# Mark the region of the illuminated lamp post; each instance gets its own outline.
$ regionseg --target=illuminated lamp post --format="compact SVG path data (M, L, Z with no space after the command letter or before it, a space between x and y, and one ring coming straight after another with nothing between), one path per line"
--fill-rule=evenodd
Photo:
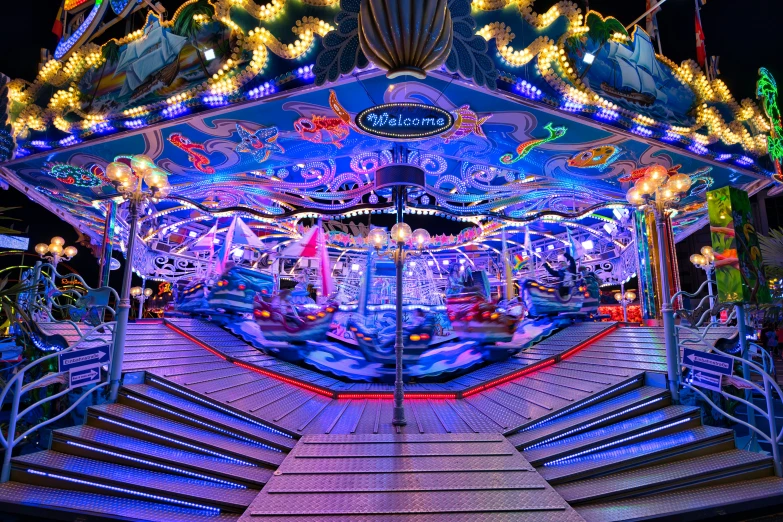
M636 293L630 290L623 292L621 288L621 291L614 294L614 297L617 302L621 304L623 313L623 322L627 322L627 306L633 302L637 298Z
M692 183L690 177L686 174L676 174L670 177L665 167L657 165L648 169L646 174L636 182L635 186L628 190L626 197L630 203L642 209L649 208L653 213L655 218L658 238L661 293L661 308L664 331L667 360L667 371L670 391L674 401L678 403L679 371L679 350L676 342L674 316L674 311L672 305L667 267L668 245L664 235L665 221L669 213L673 211L683 194L687 192Z
M712 247L708 246L701 247L701 254L694 254L690 256L690 261L698 268L704 270L707 278L710 309L711 311L714 306L714 298L712 282L713 282L712 277L714 274L714 261L715 259ZM711 314L710 313L711 323L717 323L717 317Z
M148 200L161 198L167 196L171 189L166 172L156 167L152 159L143 155L135 155L128 160L111 162L106 169L106 175L121 195L128 203L128 216L129 232L127 250L127 257L124 269L120 303L118 308L115 340L113 348L110 381L110 401L116 401L121 380L123 359L130 305L133 253L140 210Z
M140 320L143 316L143 308L145 301L151 297L153 292L152 288L143 288L137 286L130 289L131 296L138 300L139 304L138 313L138 317Z
M49 261L56 270L57 266L60 261L68 261L74 257L78 252L76 248L72 246L64 246L65 241L62 237L56 236L51 239L50 244L40 243L35 246L35 251L41 258Z

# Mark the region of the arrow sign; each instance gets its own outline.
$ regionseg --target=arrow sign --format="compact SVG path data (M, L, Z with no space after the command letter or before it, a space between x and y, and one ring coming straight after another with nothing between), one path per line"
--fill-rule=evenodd
M110 359L110 351L108 346L95 347L82 349L69 352L63 354L59 354L59 372L69 371L74 368L79 368L87 366L94 366L108 363Z
M693 368L726 375L731 375L733 368L733 361L730 357L718 354L699 351L689 348L685 348L683 356L683 364Z
M69 370L69 388L74 388L96 383L100 381L100 365L94 365L90 367L85 367Z
M701 370L693 370L691 383L692 385L717 391L721 391L721 383L722 375Z

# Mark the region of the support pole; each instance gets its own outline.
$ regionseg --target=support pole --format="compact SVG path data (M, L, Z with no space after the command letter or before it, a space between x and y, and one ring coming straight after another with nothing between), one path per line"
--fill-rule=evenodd
M110 391L109 398L110 402L116 402L121 381L125 342L130 309L130 290L131 286L133 257L139 211L139 201L133 195L129 201L129 214L130 226L126 261L124 269L120 303L118 309L115 339L110 367Z
M771 376L767 375L764 379L766 405L768 413L769 431L772 442L771 446L772 448L773 464L776 477L783 477L783 466L781 465L780 446L776 439L778 434L774 409L773 392L770 381ZM751 411L750 407L748 410Z
M404 250L405 242L397 242L397 248L394 256L396 272L396 307L395 372L394 404L392 425L397 426L405 426L406 422L404 410L403 366L403 275L405 254ZM395 200L398 224L403 221L403 207L405 190L403 186L397 186L395 190Z
M750 368L744 361L749 360L749 343L747 337L747 329L746 324L745 309L743 304L736 304L735 306L739 339L741 350L741 356L743 360L742 369L744 379L751 382ZM758 448L757 436L755 430L749 430L750 438L747 449L754 451ZM752 426L757 427L755 419L755 411L752 407L747 407L748 415L748 423ZM745 390L745 400L753 404L753 394L751 389ZM774 409L769 409L768 415L774 418ZM773 438L773 446L777 447L777 443L774 440L776 434L770 433ZM765 390L767 385L765 377ZM768 401L767 406L771 406ZM769 398L769 394L765 394Z
M117 204L113 201L109 200L103 235L102 252L100 264L100 269L98 287L109 286L110 268L113 250L111 238L115 221Z
M627 301L625 297L624 282L624 281L620 283L621 289L621 302L623 314L623 322L627 322Z
M712 281L712 276L715 270L714 266L712 266L707 268L706 272L707 274L708 290L710 309L711 310L710 317L710 322L713 324L717 323L717 316L712 315L712 311L715 305Z
M660 279L661 294L660 298L665 340L667 367L667 374L670 390L674 403L679 403L679 371L680 367L679 356L679 349L676 340L674 313L671 301L668 273L668 243L665 238L665 215L663 211L657 211L655 217L656 221L658 245L659 249Z
M142 277L142 283L141 287L142 291L138 299L139 303L138 314L138 319L142 319L143 317L143 310L144 302L146 297L144 294L144 292L146 284L146 279Z

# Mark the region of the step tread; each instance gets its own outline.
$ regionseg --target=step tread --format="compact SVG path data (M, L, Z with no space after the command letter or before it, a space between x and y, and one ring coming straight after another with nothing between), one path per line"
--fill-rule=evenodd
M122 497L54 488L14 482L0 483L0 504L12 504L28 506L28 514L34 509L50 509L103 517L107 519L128 520L142 520L150 522L235 522L240 517L235 514L217 514L212 511L163 504L154 502Z
M618 412L652 400L661 397L661 404L668 396L668 390L649 386L642 386L620 395L583 408L550 421L546 421L536 427L510 435L508 439L517 447L534 443L553 435L558 434L578 426L599 420Z
M294 439L274 432L242 419L237 416L217 410L208 406L200 404L193 400L188 399L160 389L153 385L141 384L123 386L122 390L128 390L134 394L167 404L181 413L191 414L202 420L210 420L218 423L227 428L236 430L242 435L255 437L289 449L293 448L296 443ZM167 383L161 383L164 387Z
M586 472L594 472L635 459L643 457L652 458L657 454L679 448L683 451L687 451L689 446L707 442L712 439L717 440L728 438L733 441L733 431L709 426L700 426L692 428L639 442L589 454L567 461L538 468L538 472L548 481L563 481L569 477Z
M718 472L736 470L757 465L765 465L772 466L772 458L763 454L736 449L713 454L698 456L693 458L621 472L605 476L575 481L555 486L555 488L567 502L583 502L596 499L608 495L613 495L658 485L663 485L683 479L694 478Z
M753 507L759 507L759 501L767 501L766 505L783 503L783 478L769 477L754 480L725 484L721 484L700 488L683 490L631 499L625 499L576 507L577 512L588 522L607 522L669 516L695 511L709 510L746 502Z
M121 404L104 404L88 408L91 414L98 416L111 416L126 424L135 424L154 431L163 432L166 436L187 442L203 444L253 460L274 465L279 465L285 457L284 453L266 448L228 436L164 418Z
M74 439L78 442L89 446L93 446L119 453L146 459L175 467L185 465L189 469L197 469L207 475L224 477L228 480L233 479L247 481L261 485L266 483L272 475L273 471L264 467L243 465L225 459L151 442L126 435L88 425L81 425L57 430L53 434L55 440L70 440Z
M688 416L700 418L700 411L699 407L675 405L668 406L611 424L588 431L560 439L547 444L523 451L523 455L530 462L536 462L564 454L574 452L600 444L660 426Z
M127 486L139 487L160 492L164 494L184 496L191 500L205 502L216 501L237 507L247 507L258 494L258 490L238 487L184 476L121 465L109 462L101 461L49 450L24 455L12 459L13 465L19 469L34 468L70 476L75 476L100 483L107 480Z

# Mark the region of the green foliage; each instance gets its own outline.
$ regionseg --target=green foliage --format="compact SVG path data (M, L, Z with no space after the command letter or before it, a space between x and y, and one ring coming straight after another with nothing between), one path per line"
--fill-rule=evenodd
M779 278L783 277L783 229L769 230L769 236L759 236L760 249L767 269L768 274L772 277Z
M590 12L587 17L585 22L588 28L588 36L600 46L602 46L616 33L620 33L628 37L628 33L623 25L617 19L610 17L604 19L598 14L594 12Z
M102 56L106 61L108 63L113 64L117 62L119 58L120 53L119 49L121 49L115 40L111 40L103 46L101 50Z

